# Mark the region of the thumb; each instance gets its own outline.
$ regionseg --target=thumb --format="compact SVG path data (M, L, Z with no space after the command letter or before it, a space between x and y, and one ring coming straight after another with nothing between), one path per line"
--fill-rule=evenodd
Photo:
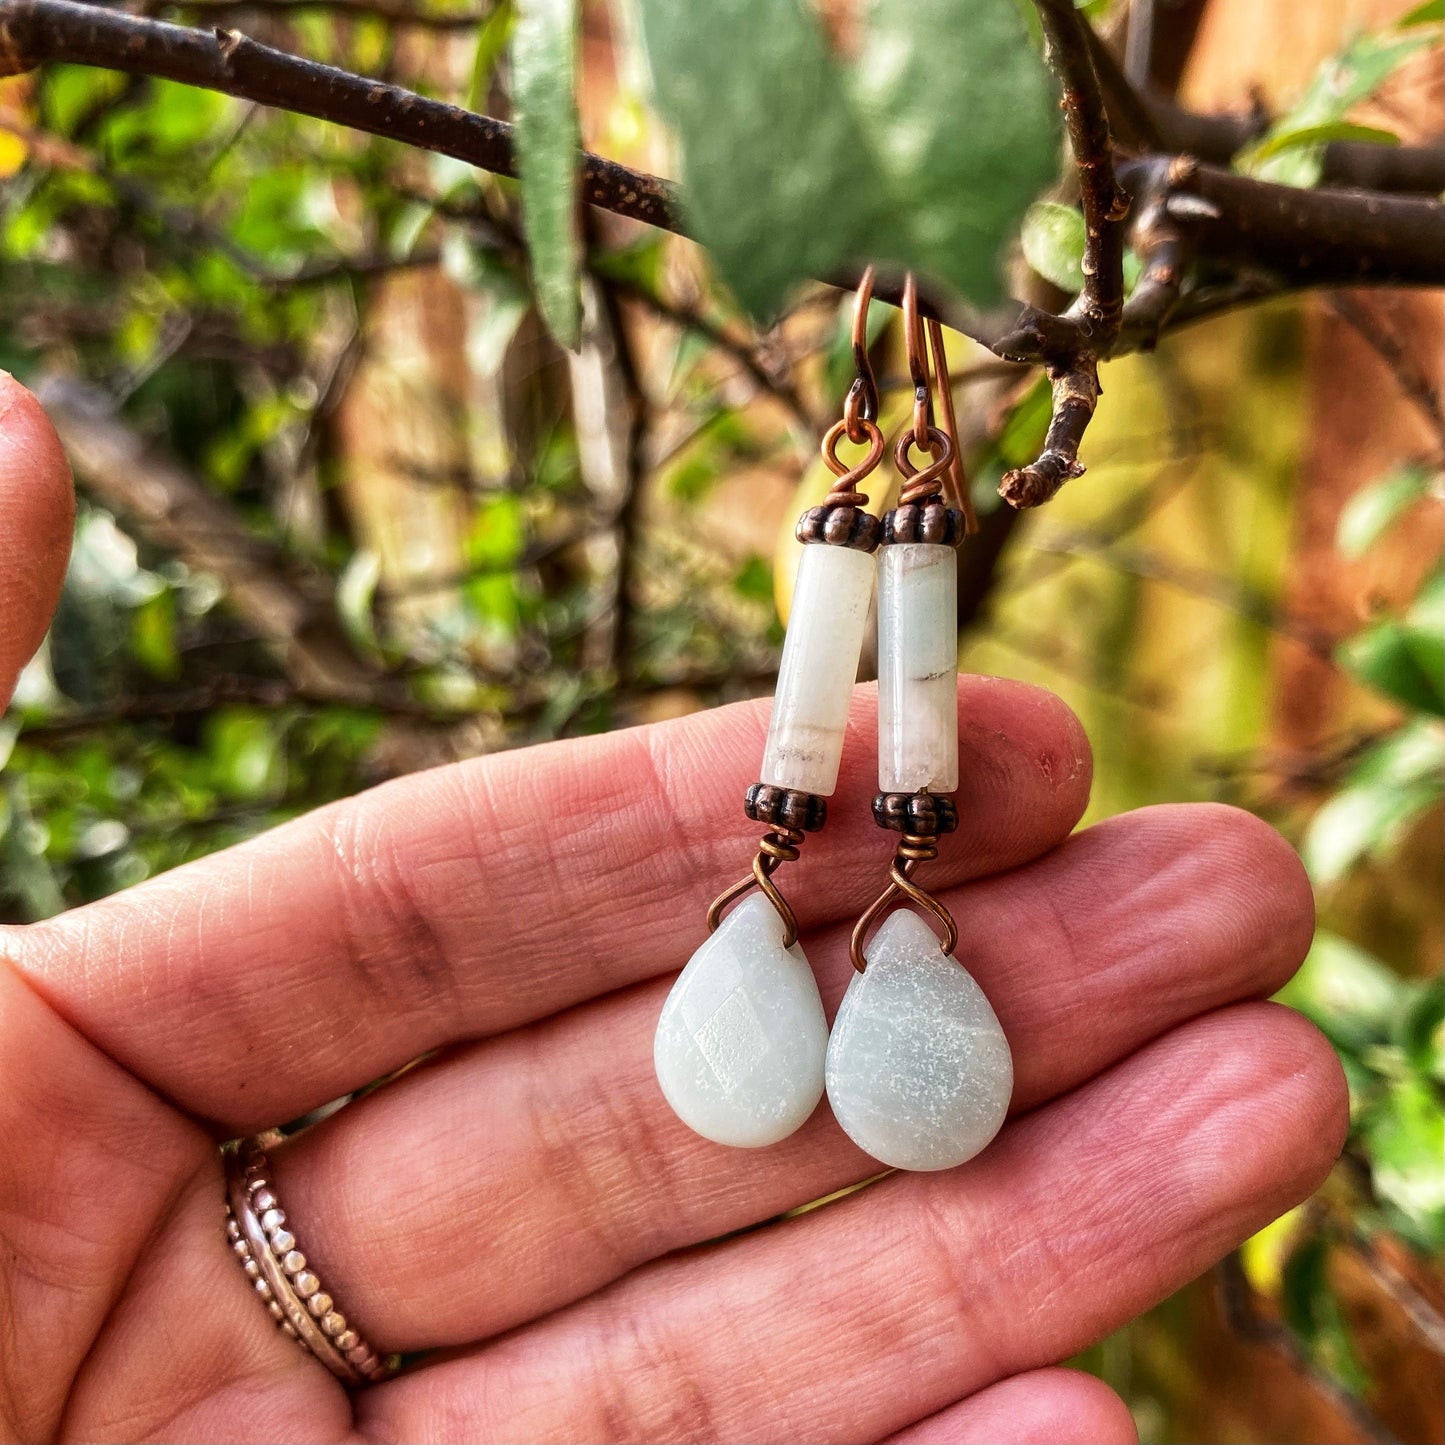
M8 703L20 671L41 644L59 595L70 550L74 519L74 499L69 468L59 439L35 397L8 374L0 370L0 708Z

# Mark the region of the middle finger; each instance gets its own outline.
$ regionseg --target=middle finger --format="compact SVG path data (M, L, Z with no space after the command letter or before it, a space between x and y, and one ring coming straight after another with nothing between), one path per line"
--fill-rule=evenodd
M691 1134L669 1111L652 1075L651 1033L670 981L660 979L449 1056L344 1110L274 1156L281 1191L328 1285L384 1349L415 1349L477 1340L577 1299L653 1257L745 1227L879 1171L821 1108L797 1135L767 1150L730 1150ZM1089 829L1043 860L946 895L964 925L961 957L992 1000L1016 1053L1015 1111L1026 1110L1072 1087L1188 1017L1277 988L1299 964L1309 944L1313 914L1309 890L1296 857L1271 829L1234 809L1198 806L1151 808ZM808 939L830 1013L849 977L845 927Z

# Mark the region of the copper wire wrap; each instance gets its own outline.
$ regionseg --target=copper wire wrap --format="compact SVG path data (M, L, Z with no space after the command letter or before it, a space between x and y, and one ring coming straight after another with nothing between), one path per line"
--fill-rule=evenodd
M936 898L912 880L912 873L919 863L934 861L938 855L938 841L936 837L904 832L899 841L894 858L889 870L889 883L882 893L857 920L850 942L850 960L860 974L866 972L865 948L875 927L885 913L906 899L938 920L942 930L942 951L948 957L954 953L958 940L957 926L948 909Z
M850 467L837 456L838 445L847 433L847 420L840 420L833 425L823 439L821 450L825 462L836 478L825 500L825 505L863 507L867 505L868 495L858 489L858 484L876 468L884 453L885 443L883 435L875 423L867 419L860 421L861 440L868 443L869 449L862 460Z
M778 827L764 834L754 857L750 873L726 889L714 899L707 912L707 925L710 933L717 930L727 906L754 888L760 889L783 921L784 931L783 947L790 948L797 942L799 934L797 919L791 907L772 880L771 875L782 863L796 861L805 834L797 828Z
M899 436L894 449L894 461L902 480L898 502L902 506L934 500L942 495L944 478L952 465L955 449L948 434L936 426L929 425L924 448L933 459L921 469L910 460L909 453L916 445L914 433L907 429Z

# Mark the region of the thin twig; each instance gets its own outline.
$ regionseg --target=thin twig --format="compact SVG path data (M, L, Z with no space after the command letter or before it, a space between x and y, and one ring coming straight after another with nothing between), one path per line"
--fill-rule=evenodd
M1226 1327L1244 1341L1271 1349L1280 1356L1320 1394L1329 1400L1372 1445L1402 1445L1397 1436L1363 1402L1326 1372L1316 1366L1295 1334L1280 1322L1266 1318L1258 1310L1255 1293L1248 1280L1239 1253L1236 1249L1216 1266L1216 1281L1221 1311Z
M1357 297L1348 293L1336 293L1329 298L1329 305L1336 315L1353 329L1386 363L1404 395L1423 413L1437 431L1445 428L1445 410L1435 387L1416 365L1407 348L1393 328Z
M1231 121L1164 111L1130 87L1070 0L1035 0L1059 77L1086 222L1085 285L1069 315L1059 316L1033 309L981 318L968 308L921 296L924 311L1009 359L1045 363L1054 381L1057 408L1044 455L1033 466L1006 475L1001 491L1016 505L1037 505L1082 470L1077 450L1097 397L1097 361L1154 344L1165 320L1175 324L1289 289L1360 284L1441 285L1445 280L1445 208L1437 200L1328 189L1311 191L1273 185L1203 164L1168 194L1164 209L1181 234L1164 245L1138 325L1123 305L1122 261L1128 191L1148 180L1156 155L1115 169L1105 90L1132 131L1151 141L1157 135L1177 143L1190 122L1199 138L1213 126L1213 154L1235 152L1219 141ZM79 63L201 86L446 154L501 175L517 174L510 125L267 46L234 31L208 32L66 0L0 0L0 75L20 73L49 60ZM582 198L590 204L656 227L687 234L684 210L672 183L584 152L580 161ZM1183 291L1173 297L1175 259L1186 245L1203 260L1237 270L1202 299ZM897 280L882 276L875 291L879 299L898 301ZM1433 175L1439 158L1428 158L1416 168ZM855 285L851 275L829 278L834 284Z
M1130 196L1116 181L1109 122L1087 35L1087 22L1071 0L1035 0L1046 43L1046 59L1061 83L1064 114L1078 179L1085 224L1082 291L1070 314L1080 319L1097 355L1106 355L1119 326L1124 297L1123 256Z
M999 495L1011 506L1020 510L1036 507L1052 499L1066 482L1083 474L1086 467L1077 459L1080 443L1094 413L1100 391L1095 354L1085 350L1065 364L1048 367L1052 388L1052 413L1042 452L1033 463L1006 471L998 487Z
M1134 249L1143 264L1136 286L1125 305L1120 327L1142 337L1140 349L1151 349L1181 299L1186 267L1193 250L1186 230L1177 217L1170 214L1169 201L1176 185L1192 176L1195 166L1190 159L1183 157L1158 165L1141 191L1131 237Z

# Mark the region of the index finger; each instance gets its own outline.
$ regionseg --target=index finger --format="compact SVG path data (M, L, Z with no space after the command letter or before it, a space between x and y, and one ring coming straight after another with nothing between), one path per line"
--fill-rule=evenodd
M768 705L744 703L649 727L497 755L399 780L318 812L256 840L11 937L18 964L60 1011L110 1054L181 1106L239 1131L294 1117L438 1047L513 1027L679 966L703 938L708 900L746 870L760 829L742 815L741 796L756 776ZM1045 852L1067 836L1086 806L1091 771L1087 743L1074 715L1053 695L1023 684L968 676L958 687L963 780L956 796L961 821L929 875L939 885L1012 867ZM778 879L807 929L860 911L882 885L894 838L872 825L877 690L864 686L855 695L845 764L827 828Z
M0 370L0 709L9 701L19 673L41 644L60 590L70 550L74 518L74 502L69 470L60 442L36 399L9 374Z

